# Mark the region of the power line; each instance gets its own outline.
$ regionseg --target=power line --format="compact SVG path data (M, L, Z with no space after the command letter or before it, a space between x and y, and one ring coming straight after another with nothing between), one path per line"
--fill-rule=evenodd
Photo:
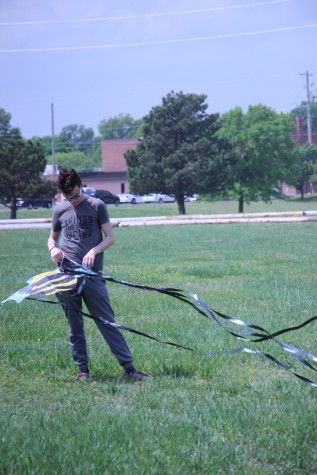
M92 18L61 20L48 20L13 22L0 22L0 26L11 26L34 25L53 24L74 23L95 22L124 20L159 17L178 15L193 14L213 12L251 7L258 6L263 6L270 5L292 1L293 0L273 0L257 3L243 4L230 6L207 8L209 9L201 9L182 11L170 12L152 13L136 15L120 16L106 17L96 18Z
M38 52L47 52L72 51L102 49L120 48L127 47L152 46L159 45L183 43L189 42L236 38L248 36L252 36L264 34L285 32L311 28L316 28L317 24L312 24L308 25L305 25L273 29L250 32L216 35L200 37L186 38L171 40L162 40L146 42L125 43L117 44L94 45L88 46L53 47L51 48L35 48L0 50L0 53L15 53Z

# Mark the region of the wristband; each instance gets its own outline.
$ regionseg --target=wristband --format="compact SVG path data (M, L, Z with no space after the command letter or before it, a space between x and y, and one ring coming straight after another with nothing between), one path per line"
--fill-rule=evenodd
M58 246L53 245L55 246L53 246L49 249L49 253L51 253L51 250L56 247Z

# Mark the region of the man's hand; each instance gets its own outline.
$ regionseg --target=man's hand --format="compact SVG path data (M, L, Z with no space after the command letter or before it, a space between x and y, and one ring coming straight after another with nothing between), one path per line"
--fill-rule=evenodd
M84 257L82 263L84 267L88 267L92 268L94 264L96 254L94 248L92 248Z
M62 250L55 246L55 247L52 248L50 254L52 259L55 263L59 265L62 261L64 257Z

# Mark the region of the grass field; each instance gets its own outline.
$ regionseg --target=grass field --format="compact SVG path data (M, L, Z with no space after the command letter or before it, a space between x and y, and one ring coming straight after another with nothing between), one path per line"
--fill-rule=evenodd
M243 346L264 351L278 358L296 372L317 382L317 373L305 367L272 342L255 344L240 341L183 303L165 296L109 283L109 291L118 322L161 338L196 348L196 352L175 349L129 333L125 333L137 367L153 376L153 382L130 383L124 380L121 370L90 319L85 322L91 365L92 380L88 383L74 382L76 371L69 354L66 322L59 307L38 302L6 303L0 308L1 360L0 386L1 398L0 474L7 474L266 474L317 474L317 390L261 356L246 354L206 357L204 351L224 351ZM194 291L216 310L262 326L272 332L285 327L296 325L317 314L316 283L316 223L299 224L207 225L115 229L116 243L106 254L104 272L117 279L155 286L169 286ZM53 267L46 249L47 231L6 231L0 233L1 280L0 301L22 286L28 278ZM283 336L279 339L316 355L317 323L312 324L298 331ZM111 217L122 216L123 210L150 209L142 207L110 208ZM308 209L316 209L316 201L312 200ZM155 209L169 210L152 205L151 215Z

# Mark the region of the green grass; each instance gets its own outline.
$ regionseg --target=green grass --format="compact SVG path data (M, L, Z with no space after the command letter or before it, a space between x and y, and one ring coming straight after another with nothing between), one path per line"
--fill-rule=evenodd
M193 347L197 352L178 350L125 332L135 359L135 365L153 376L153 383L129 383L122 378L120 369L91 320L86 321L92 377L91 383L74 383L76 371L68 351L66 322L59 306L27 301L17 304L9 302L0 309L1 361L0 385L1 397L0 473L7 474L275 474L317 474L317 391L266 359L254 355L240 354L207 358L200 351L223 351L242 346L261 349L277 357L295 371L317 381L317 373L306 369L273 343L247 344L235 339L222 329L181 302L161 295L109 283L108 287L118 322L165 339ZM104 272L115 278L155 286L170 286L194 291L215 309L265 327L271 331L300 323L316 314L316 223L298 224L216 225L175 226L146 228L115 228L116 245L107 251ZM27 278L53 267L46 249L47 231L8 231L0 233L1 283L0 300L22 287ZM317 323L313 323L300 331L284 335L281 340L315 354ZM143 206L126 209L147 209Z

